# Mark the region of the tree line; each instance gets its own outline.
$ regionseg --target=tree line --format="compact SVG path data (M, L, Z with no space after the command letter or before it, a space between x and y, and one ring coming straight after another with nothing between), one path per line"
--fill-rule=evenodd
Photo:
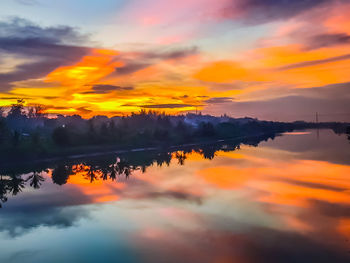
M167 147L171 145L204 142L210 140L216 140L260 135L265 134L271 135L296 129L311 128L315 127L315 123L296 122L292 123L265 121L249 118L234 119L226 116L223 118L198 114L190 114L173 116L158 112L145 110L122 117L95 116L89 119L85 119L78 115L67 116L59 115L52 117L46 116L43 106L25 107L25 100L18 100L7 112L0 110L0 138L1 160L5 161L10 159L21 158L37 158L55 155L62 155L79 152L95 151L99 149L117 148L119 149L154 146L159 147ZM337 133L344 127L334 124L333 128ZM316 124L320 126L326 124ZM327 127L332 126L327 123Z

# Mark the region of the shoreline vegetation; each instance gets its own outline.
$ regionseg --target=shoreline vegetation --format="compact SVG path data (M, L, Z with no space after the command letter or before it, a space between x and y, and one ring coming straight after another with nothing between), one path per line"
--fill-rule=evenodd
M272 137L284 132L317 128L323 128L332 129L336 134L346 133L350 134L350 124L334 122L320 123L313 123L300 121L294 122L281 122L263 121L251 118L233 118L226 115L219 117L207 115L189 113L185 115L170 115L153 111L142 110L124 117L117 117L95 116L89 119L84 119L78 115L67 116L59 115L54 118L47 117L42 106L26 107L24 100L19 100L6 112L0 108L0 164L16 163L64 158L75 158L86 157L103 154L151 150L170 150L176 147L215 143L225 140L249 140L249 138Z
M71 160L73 161L88 158L92 158L111 155L124 155L142 152L168 152L185 151L204 148L213 146L217 144L216 151L221 149L220 147L224 144L225 146L235 144L239 145L242 144L247 144L253 146L257 146L262 141L266 141L269 139L273 139L280 134L258 134L260 135L248 136L244 136L226 139L222 139L213 141L204 141L193 143L182 144L176 145L147 147L137 148L132 148L116 149L117 146L108 146L102 145L88 148L87 146L82 146L84 147L70 149L70 155L63 153L46 158L38 159L28 159L20 160L20 164L40 164L49 163L57 161L66 161ZM4 168L12 167L18 164L18 161L13 161L9 160L9 162L1 166Z

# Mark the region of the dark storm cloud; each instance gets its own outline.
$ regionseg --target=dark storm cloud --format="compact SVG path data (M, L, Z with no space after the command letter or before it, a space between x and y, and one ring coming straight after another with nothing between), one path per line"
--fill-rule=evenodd
M316 35L308 39L306 43L306 47L308 50L320 48L325 47L333 46L337 45L350 44L350 35L349 35L345 33L336 33L334 34L322 34Z
M95 85L93 86L91 91L87 91L82 94L106 94L114 91L118 91L133 90L133 87L124 87L120 86L110 85L98 84L100 85Z
M278 68L277 70L287 70L306 67L317 65L334 62L350 59L350 54L344 54L346 55L337 56L325 59L316 60L300 62L299 63L295 63L283 66Z
M233 0L231 4L224 8L220 14L221 16L225 18L237 20L247 24L254 24L265 23L278 20L283 20L291 18L310 10L325 5L325 4L334 2L334 0L263 0Z
M211 98L207 100L205 100L206 103L211 104L225 103L232 102L233 98L229 97L215 97Z
M79 60L91 50L90 48L78 45L77 44L87 40L87 36L81 35L73 28L65 26L51 27L41 27L23 19L17 18L7 22L0 22L0 54L11 55L17 58L29 58L34 62L26 62L15 67L12 72L0 74L0 84L2 91L8 90L11 86L11 82L43 77L56 68L63 65L67 65L75 62Z

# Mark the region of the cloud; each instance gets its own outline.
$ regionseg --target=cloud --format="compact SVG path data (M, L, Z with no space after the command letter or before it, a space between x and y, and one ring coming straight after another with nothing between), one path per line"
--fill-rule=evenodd
M289 19L316 8L322 7L324 5L332 3L336 1L330 0L308 0L304 1L286 0L267 0L263 1L259 0L232 0L229 5L222 9L219 15L223 18L236 20L242 22L246 24L258 24L267 23L272 21L283 20Z
M70 64L81 59L85 55L92 49L77 44L87 41L87 36L79 34L74 28L66 26L50 27L41 27L23 19L16 18L8 22L0 21L0 54L11 54L16 58L29 58L32 62L23 62L18 65L10 72L0 74L0 83L2 91L6 91L12 86L11 82L43 77L56 68L60 66Z
M261 100L258 95L254 96L259 99L247 101L234 101L230 103L226 103L222 106L221 104L208 104L204 112L214 114L225 112L236 117L243 117L245 116L256 117L260 119L273 120L292 121L299 120L314 121L315 117L315 112L318 112L321 121L350 121L350 106L349 102L350 96L350 82L345 83L340 83L318 87L310 88L302 88L290 89L281 94L276 98Z
M130 74L148 67L152 65L153 64L147 63L140 63L131 61L127 61L125 65L126 66L116 68L117 75L118 74L125 75Z
M76 109L78 110L78 111L84 114L89 114L93 111L88 109L87 109L84 107L80 107Z
M312 49L316 49L324 47L334 46L337 45L350 44L350 35L349 35L345 33L337 33L331 34L327 33L329 34L319 34L312 37L307 40L306 45L306 46L308 50Z
M180 48L167 50L155 51L151 50L147 51L133 52L127 52L121 55L118 59L122 60L125 65L121 67L116 68L117 75L124 75L131 74L138 71L153 65L161 61L171 59L180 59L185 58L189 56L195 55L199 53L198 47L187 47L185 48Z
M250 78L251 74L246 68L242 67L239 63L231 61L216 61L203 66L199 71L195 73L193 77L204 82L209 82L223 84L232 84L232 82L239 80Z
M157 53L151 53L147 54L150 55L152 57L156 57L162 59L175 59L182 58L198 54L199 51L197 47L192 47L188 48L176 49L174 50Z
M19 38L23 40L26 39L46 39L46 42L66 44L71 43L69 44L78 43L83 43L89 40L88 36L79 33L75 28L68 26L42 27L28 20L20 18L14 18L8 21L0 21L0 36Z
M145 108L178 108L193 107L197 107L202 105L183 104L179 103L174 103L172 104L158 104L144 105L140 105L140 107Z
M40 226L44 226L62 228L66 228L72 226L82 218L85 218L89 216L87 211L79 206L83 204L88 204L92 202L90 198L82 193L79 189L74 189L74 191L68 188L64 189L59 189L59 193L57 190L52 184L46 184L45 181L43 186L47 190L39 195L34 194L30 197L21 195L16 199L11 200L11 202L6 203L6 209L2 210L2 215L0 219L0 232L4 232L12 236L19 236L31 230Z
M93 86L91 91L87 91L82 93L85 94L106 94L115 91L129 90L133 90L135 88L131 87L124 87L112 85L100 84Z
M310 88L296 89L290 91L293 93L298 92L304 96L327 99L337 99L346 98L350 99L350 82L346 82L344 83L340 83L332 84L324 86Z
M350 217L350 205L346 204L337 203L333 203L325 201L314 199L316 200L309 200L311 206L313 207L322 214L329 217L335 218L339 218Z
M204 101L209 104L225 103L232 102L233 100L233 98L229 97L214 97L212 98L211 98L207 100Z
M150 199L167 198L179 200L184 201L193 202L199 205L202 204L202 198L193 194L181 191L168 190L160 192L158 191L150 192L146 192L139 195L134 196L133 198L140 199ZM126 196L129 197L130 199L130 196Z
M282 178L274 179L285 183L286 183L294 185L301 186L314 189L319 189L332 191L339 192L343 192L348 190L348 188L329 185L320 183L303 181L293 179L289 178L284 178L280 177ZM349 209L350 207L350 206L348 207Z
M287 65L280 67L276 70L287 70L299 68L308 67L312 66L317 65L334 62L350 59L350 54L346 54L344 55L332 57L325 59L316 60L300 62Z

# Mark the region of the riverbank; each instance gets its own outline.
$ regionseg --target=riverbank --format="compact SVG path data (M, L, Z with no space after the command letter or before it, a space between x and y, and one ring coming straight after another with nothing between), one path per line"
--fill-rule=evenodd
M51 163L59 161L79 160L80 159L93 158L110 155L122 155L132 153L152 151L164 152L171 151L171 152L191 149L197 147L201 147L214 146L219 147L223 144L236 144L254 142L270 139L280 135L282 133L260 133L255 135L239 136L225 139L205 140L190 143L173 145L159 145L155 146L132 148L134 147L121 147L117 145L101 145L93 147L87 146L76 148L68 149L64 152L61 152L55 155L52 153L48 154L52 156L37 158L39 157L27 159L21 158L14 160L9 159L5 162L1 161L1 167L8 168L18 165L37 165L47 163Z

